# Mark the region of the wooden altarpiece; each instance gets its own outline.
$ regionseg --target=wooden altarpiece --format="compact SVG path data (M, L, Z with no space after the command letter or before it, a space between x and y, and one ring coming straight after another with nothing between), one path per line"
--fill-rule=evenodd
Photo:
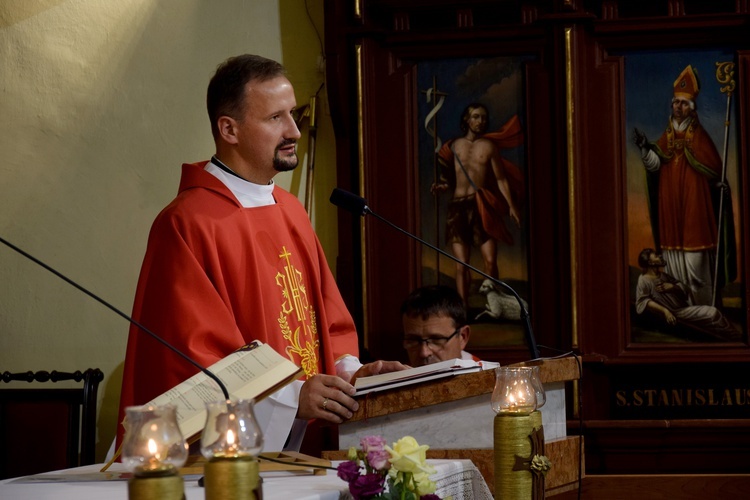
M446 60L508 58L521 61L524 195L523 238L527 254L524 289L538 343L563 352L575 350L583 359L583 379L569 391L569 433L577 433L581 421L586 445L586 473L749 473L750 403L747 297L748 273L748 146L750 142L750 3L743 1L662 0L648 3L621 0L489 1L328 0L325 9L327 91L336 135L338 186L366 197L370 209L410 232L421 234L425 192L419 176L422 87L418 86L420 65ZM648 138L657 139L669 117L672 82L656 83L631 69L655 57L661 72L675 79L679 71L660 68L675 60L691 63L712 57L713 51L733 64L735 87L732 99L730 155L735 174L730 187L735 213L737 275L732 282L734 321L742 336L732 341L638 335L633 295L637 271L630 246L639 222L633 222L633 171L631 134L634 105L641 93L662 92L663 111ZM363 358L406 359L400 348L400 303L413 288L425 282L424 253L429 251L372 217L362 219L340 211L337 277L361 331ZM507 364L529 359L522 341L505 345L468 345L477 356ZM706 96L720 91L715 76L702 70L698 113L709 116ZM542 355L555 356L557 351L542 349Z

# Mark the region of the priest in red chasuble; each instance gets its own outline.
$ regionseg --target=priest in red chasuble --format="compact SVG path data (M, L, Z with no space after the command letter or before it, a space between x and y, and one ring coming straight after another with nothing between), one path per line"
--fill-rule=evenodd
M383 361L362 365L358 360L358 342L354 323L343 301L308 216L298 199L272 182L275 175L297 167L296 141L301 137L293 117L296 103L293 89L281 64L255 55L241 55L222 62L208 86L207 106L217 153L210 160L183 165L178 194L153 223L135 297L133 318L206 367L254 340L263 341L301 367L306 375L256 405L256 414L263 430L266 451L297 447L307 421L313 418L341 424L357 409L352 383L358 377L405 368L401 363ZM196 368L135 327L130 328L120 404L120 422L127 406L144 404L195 374ZM123 439L120 425L117 441Z

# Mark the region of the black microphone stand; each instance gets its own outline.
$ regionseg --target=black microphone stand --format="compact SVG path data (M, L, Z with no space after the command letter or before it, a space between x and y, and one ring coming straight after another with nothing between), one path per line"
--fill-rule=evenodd
M125 319L180 356L215 381L222 391L226 399L230 399L227 389L221 380L209 370L201 365L153 332L103 299L88 290L48 265L4 239L0 236L0 242L49 271L103 305Z
M518 294L511 286L504 282L487 274L468 263L460 260L454 256L394 224L388 220L374 212L365 204L362 209L362 215L369 214L384 222L391 227L430 248L475 272L507 290L515 297L520 307L521 312L521 316L524 322L526 339L532 360L540 358L541 356L534 337L529 314L521 298Z

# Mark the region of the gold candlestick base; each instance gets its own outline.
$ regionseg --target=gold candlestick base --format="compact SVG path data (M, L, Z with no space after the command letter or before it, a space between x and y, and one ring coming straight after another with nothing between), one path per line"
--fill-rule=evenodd
M128 480L128 496L129 500L184 500L184 482L182 477L178 475L168 475L166 476L137 476Z
M262 500L262 489L260 484L258 460L249 457L247 458L215 458L208 461L205 466L204 473L205 500Z
M544 454L544 448L541 412L535 411L530 414L498 413L494 419L494 456L495 478L495 499L521 499L544 498L543 476L540 489L538 479L531 469L531 462L535 456ZM533 488L536 480L537 487Z

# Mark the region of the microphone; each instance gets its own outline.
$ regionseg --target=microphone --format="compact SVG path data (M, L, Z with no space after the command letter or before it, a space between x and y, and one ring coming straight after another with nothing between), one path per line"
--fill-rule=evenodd
M521 316L524 321L525 337L532 361L541 357L534 336L528 311L518 293L508 284L487 274L468 263L462 261L452 255L394 224L388 220L374 212L368 207L365 199L350 192L335 187L330 197L330 202L338 207L360 216L372 215L398 231L460 264L507 290L514 296L520 306Z
M335 187L330 197L330 202L336 206L344 209L355 214L356 215L363 216L369 213L372 213L369 208L365 199L345 190Z
M180 356L205 374L217 383L226 399L230 399L227 389L221 380L212 372L198 363L187 355L147 328L106 301L43 262L16 246L1 237L0 242L30 260L54 274L69 284L86 294L125 319Z

